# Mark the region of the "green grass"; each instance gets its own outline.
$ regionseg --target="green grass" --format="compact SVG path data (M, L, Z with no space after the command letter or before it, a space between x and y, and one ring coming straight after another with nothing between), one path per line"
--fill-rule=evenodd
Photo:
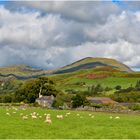
M132 85L132 86L136 86L135 85L138 80L140 80L140 73L133 72L131 73L118 72L94 70L93 69L90 69L86 70L81 70L76 72L64 74L50 75L49 77L54 80L57 84L57 87L61 90L72 89L81 90L86 90L87 88L87 86L95 84L100 84L104 87L108 86L109 87L114 89L117 85L119 85L123 87L121 88L126 88ZM86 78L87 75L91 75L89 74L99 74L97 75L104 74L109 76L107 78L97 79L90 79ZM79 82L85 82L86 84L86 86L80 86L75 84Z
M16 114L11 113L16 110L11 109L9 110L10 114L13 114L10 116L6 115L6 111L7 112L5 108L0 108L0 138L3 139L43 139L56 138L60 139L69 138L77 138L81 139L96 138L109 139L107 138L114 139L112 138L123 139L139 139L140 137L140 132L139 134L140 126L140 116L136 115L118 114L100 113L79 111L67 111L51 110L36 108L31 108L24 110L18 110L17 109ZM44 122L45 118L46 117L44 117L40 119L32 120L30 116L28 120L22 120L22 118L20 115L21 112L25 114L25 115L35 111L38 112L40 115L45 116L42 114L47 113L51 113L52 123L51 125L47 124ZM61 114L65 115L67 112L71 112L71 113L68 117L64 117L63 121L58 119L56 117L57 114ZM96 117L93 118L89 117L89 113L90 113ZM114 119L117 115L121 118L119 119ZM76 114L80 114L83 118L81 118ZM113 116L113 120L108 117Z
M61 90L70 89L85 90L87 89L87 86L100 84L104 87L109 87L113 89L118 85L119 85L123 88L126 88L132 86L130 85L135 86L136 83L139 79L140 81L140 78L129 78L125 77L127 78L119 77L110 77L103 79L93 79L81 78L75 77L71 77L69 78L63 79L63 80L58 82L58 86ZM86 86L81 86L75 84L79 82L85 82L86 84Z

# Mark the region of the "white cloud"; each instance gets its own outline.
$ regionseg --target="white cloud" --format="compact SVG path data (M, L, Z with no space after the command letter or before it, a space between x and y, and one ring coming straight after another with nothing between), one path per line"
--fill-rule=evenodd
M39 11L31 12L26 12L12 11L7 9L3 7L0 7L0 66L3 66L11 64L27 64L33 66L51 69L66 65L82 58L91 56L92 57L103 57L114 58L132 67L140 67L140 44L139 46L140 40L139 38L140 34L140 12L119 11L112 6L112 9L108 10L107 7L99 4L99 6L92 4L89 10L89 4L83 3L78 10L79 5L75 5L72 9L72 3L68 4L67 6L65 2L60 4L56 3L53 3L52 7L48 7L46 11L51 11L45 16L41 16L41 13ZM93 5L95 9L91 9ZM38 4L35 6L38 7ZM100 10L103 8L103 11ZM109 10L111 13L110 15Z

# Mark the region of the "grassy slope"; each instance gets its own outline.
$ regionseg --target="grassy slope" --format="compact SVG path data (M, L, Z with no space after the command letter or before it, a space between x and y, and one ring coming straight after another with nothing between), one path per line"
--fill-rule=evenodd
M13 115L7 117L6 113L6 109L0 108L0 125L1 123L0 132L0 138L3 139L35 139L35 138L42 139L56 138L60 139L65 138L78 138L82 139L95 138L110 139L117 138L127 138L129 139L140 138L140 132L139 134L140 126L140 116L134 115L129 115L102 113L98 113L92 112L92 115L96 116L94 117L96 118L92 118L89 116L89 112L71 111L70 110L71 114L67 117L63 117L65 118L62 120L58 120L56 117L57 114L61 114L65 115L68 111L49 110L43 109L31 109L31 108L23 111L21 110L16 111L16 114L11 113L15 110L12 110L8 111ZM26 115L28 114L35 111L39 113L39 114L43 116L43 118L35 120L32 120L31 117L27 120L22 120L22 118L20 115L21 112ZM44 113L51 113L52 123L51 125L46 124L44 121L45 120ZM115 116L120 116L119 120L114 119ZM76 113L80 114L83 118L80 118ZM113 116L113 120L108 117Z
M27 76L38 75L42 74L46 72L45 70L36 69L25 65L14 65L6 67L1 67L0 70L0 74L5 75L9 74L13 74L19 76Z
M68 89L73 89L84 90L87 88L84 86L80 86L75 84L78 82L85 82L87 86L89 85L101 83L100 84L105 87L107 86L113 88L117 85L121 85L124 88L128 87L132 84L133 86L140 78L140 74L138 73L133 72L131 73L127 73L116 71L112 71L112 69L111 69L107 71L103 71L103 69L90 69L88 70L83 70L71 73L66 74L50 75L49 77L55 80L59 88L63 90ZM85 76L90 74L96 74L100 75L105 74L109 76L107 78L99 79L89 79Z
M62 70L69 69L70 68L79 66L79 65L93 62L99 62L112 66L116 67L121 71L131 71L127 66L113 59L105 58L96 58L88 57L81 60L77 61L76 62L61 68L61 69L58 70Z

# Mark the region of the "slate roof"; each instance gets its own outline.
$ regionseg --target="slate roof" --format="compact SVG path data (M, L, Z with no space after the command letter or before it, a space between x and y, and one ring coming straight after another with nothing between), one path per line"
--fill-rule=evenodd
M87 97L87 100L92 103L103 104L111 104L118 103L116 102L110 98L106 97Z

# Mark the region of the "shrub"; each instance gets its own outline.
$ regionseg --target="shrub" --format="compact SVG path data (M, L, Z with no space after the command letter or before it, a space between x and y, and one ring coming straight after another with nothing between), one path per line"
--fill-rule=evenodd
M118 84L115 88L116 90L120 90L122 87L119 85Z
M135 111L138 110L140 110L140 104L132 104L134 105L130 105L128 108Z

